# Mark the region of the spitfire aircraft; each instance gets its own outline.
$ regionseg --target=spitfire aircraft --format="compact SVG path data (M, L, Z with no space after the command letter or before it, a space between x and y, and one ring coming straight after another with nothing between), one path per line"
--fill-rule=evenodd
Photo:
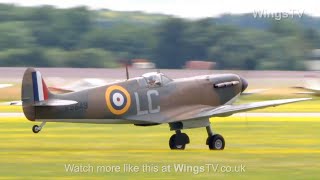
M169 141L170 148L182 150L190 141L188 135L180 131L185 129L205 127L208 135L206 142L210 150L222 150L225 146L225 141L223 137L212 130L209 117L221 117L229 116L235 113L255 109L308 100L312 98L305 98L287 99L266 101L237 105L232 105L243 91L247 88L248 84L245 79L235 74L205 75L187 78L176 79L172 79L159 72L143 74L141 77L131 78L124 81L111 83L107 85L64 94L54 94L49 91L39 71L29 67L24 74L22 84L22 99L23 111L27 119L31 121L42 122L40 125L34 125L32 129L34 133L39 133L47 122L93 123L106 124L133 124L137 126L149 126L163 124L169 124L170 130L175 131Z
M101 86L107 85L109 83L108 82L102 79L94 78L84 78L86 79L81 79L76 81L69 84L63 85L64 86L59 85L51 86L48 87L48 90L54 93L60 94L74 92ZM241 93L241 95L251 95L261 93L269 89L250 89L252 90L247 90ZM22 106L22 101L18 100L13 100L15 101L2 102L0 105L20 106ZM0 88L5 88L13 86L12 84L0 84ZM118 82L122 80L117 80Z

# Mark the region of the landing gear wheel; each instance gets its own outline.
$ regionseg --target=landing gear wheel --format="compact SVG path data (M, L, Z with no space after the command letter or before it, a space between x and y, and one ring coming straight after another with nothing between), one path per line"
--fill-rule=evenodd
M189 140L189 136L188 138L187 134L183 133L178 133L180 134L175 134L170 137L169 143L170 149L175 150L184 150L186 146L190 141Z
M41 127L37 126L39 125L35 125L32 127L32 131L35 133L39 133L41 131Z
M217 134L214 135L210 137L208 137L207 142L209 146L209 149L212 150L223 150L225 146L225 142L223 137L221 135Z
M170 149L174 150L172 149L179 150L184 150L186 145L185 144L179 145L177 143L175 139L176 139L176 134L175 134L171 136L169 142Z

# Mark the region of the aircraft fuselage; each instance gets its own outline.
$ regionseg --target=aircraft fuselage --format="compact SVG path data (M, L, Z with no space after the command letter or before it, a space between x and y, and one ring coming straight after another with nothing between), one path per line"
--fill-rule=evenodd
M147 82L143 77L134 78L129 80L94 88L76 92L70 93L53 95L49 98L78 101L78 104L56 107L34 107L34 119L30 118L29 120L43 121L44 120L48 122L52 121L57 122L61 121L66 122L101 123L111 124L116 123L131 123L136 124L143 123L143 119L150 121L148 118L151 114L159 119L165 121L167 117L171 117L175 114L182 114L180 117L188 116L188 112L193 110L195 107L218 106L232 102L246 87L243 90L243 79L237 75L231 74L224 74L222 75L207 75L187 78L177 79L167 82L163 82L159 85L151 86ZM134 119L139 116L139 121ZM123 119L132 119L132 121L128 120L120 120Z

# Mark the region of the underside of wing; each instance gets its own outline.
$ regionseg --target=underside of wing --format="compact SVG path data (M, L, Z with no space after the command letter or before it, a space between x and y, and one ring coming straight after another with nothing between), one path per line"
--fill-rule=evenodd
M272 107L284 104L294 103L295 102L304 101L312 99L313 98L297 98L293 99L289 99L273 100L267 101L255 102L247 104L233 105L226 105L211 109L212 110L207 110L202 112L197 115L197 118L203 117L222 116L229 116L235 113L247 111L257 109L269 107Z

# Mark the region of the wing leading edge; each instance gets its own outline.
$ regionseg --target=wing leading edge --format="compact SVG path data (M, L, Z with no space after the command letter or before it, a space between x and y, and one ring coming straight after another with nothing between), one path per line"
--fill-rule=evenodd
M227 116L231 115L235 113L247 111L257 109L274 106L278 106L279 105L292 103L296 102L309 100L313 98L295 98L293 99L285 99L275 100L256 102L247 104L233 105L226 105L214 108L214 109L204 111L195 116L197 117L196 118L204 117L208 117L217 116L215 117L223 116Z

